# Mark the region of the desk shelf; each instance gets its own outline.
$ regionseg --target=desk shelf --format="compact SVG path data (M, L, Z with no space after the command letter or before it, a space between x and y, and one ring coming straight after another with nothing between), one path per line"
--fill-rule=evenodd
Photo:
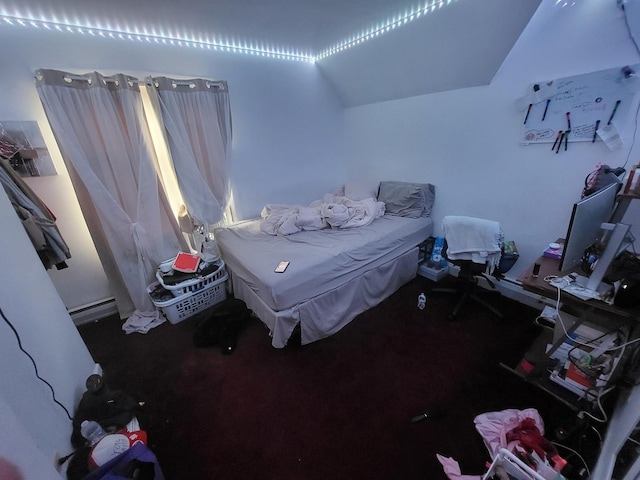
M623 446L635 441L635 430L640 429L640 384L630 388L619 388L606 396L606 401L618 398L608 422L607 429L597 461L590 478L606 480L611 479L615 466L619 467L618 456ZM581 322L599 319L608 323L628 325L631 333L638 328L637 323L640 318L640 306L624 309L597 301L583 301L564 293L560 299L561 313L566 307L577 314ZM543 390L562 403L575 410L585 410L589 408L583 403L588 401L552 381L546 368L537 370L535 375L525 373L519 366L515 368L503 365L503 367ZM542 256L536 261L541 267L538 276L533 275L531 266L517 278L523 289L549 299L556 300L557 291L543 280L548 275L564 276L567 272L558 272L558 261ZM615 475L621 480L637 480L640 476L640 456L638 456L622 476ZM636 195L623 195L615 214L622 218L630 201L640 197ZM540 345L547 345L552 331L543 332L532 346L539 353ZM624 369L624 357L616 367ZM529 351L525 357L536 360ZM578 320L573 325L579 325Z
M555 361L549 362L550 359L546 358L544 354L544 347L552 342L553 332L547 328L541 327L542 331L523 358L533 364L540 366L539 362L544 362L547 364L538 372L534 374L528 374L521 368L520 364L514 367L501 363L500 366L510 372L516 375L532 385L542 390L572 410L577 412L585 408L585 399L551 380L548 368L555 366Z

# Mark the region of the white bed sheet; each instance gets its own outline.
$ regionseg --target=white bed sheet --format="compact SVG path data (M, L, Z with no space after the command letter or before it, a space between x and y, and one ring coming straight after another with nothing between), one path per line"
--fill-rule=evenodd
M260 219L240 222L231 226L217 229L214 233L221 255L234 277L239 277L247 287L253 291L267 307L275 311L286 310L336 288L412 249L431 235L433 231L433 221L426 216L415 219L390 215L385 215L366 226L348 229L326 229L315 231L304 231L286 236L273 236L260 232ZM283 260L291 262L284 273L275 273L274 268Z
M378 304L416 276L418 264L418 248L416 247L381 265L371 269L344 284L285 310L275 311L267 306L241 278L231 275L234 295L245 302L250 310L262 321L269 330L273 347L282 348L286 346L296 326L300 325L300 340L303 345L328 337L336 333L361 313Z

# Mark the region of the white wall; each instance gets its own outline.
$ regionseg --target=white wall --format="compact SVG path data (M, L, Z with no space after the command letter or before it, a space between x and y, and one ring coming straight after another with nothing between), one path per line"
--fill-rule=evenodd
M33 81L33 72L38 68L51 68L80 73L96 70L106 74L121 72L143 77L150 74L184 78L204 77L229 81L233 121L232 167L231 174L237 214L241 218L256 217L265 204L276 202L289 203L310 202L343 183L346 172L342 153L343 111L336 97L313 64L188 48L145 44L7 25L0 26L0 42L11 47L3 49L0 73L0 120L38 120L60 176L29 179L30 185L57 216L59 227L72 252L68 269L48 271L66 306L70 309L111 297L110 290L81 214L57 147L45 119Z
M640 62L640 57L628 35L623 15L615 0L581 0L565 6L555 0L544 0L490 85L351 108L346 111L347 155L349 159L349 178L389 179L427 181L436 185L436 202L433 214L437 233L441 233L441 220L444 215L472 215L500 221L508 239L515 240L521 255L520 259L508 275L514 278L537 258L548 244L566 233L572 204L579 199L585 176L600 162L616 167L625 164L633 136L633 122L631 117L622 133L625 148L611 153L602 142L571 144L569 150L558 155L552 154L548 145L523 146L519 144L523 115L516 107L516 102L534 83ZM625 220L636 237L640 237L640 219L638 205L632 205ZM638 152L635 148L626 167L637 162Z
M57 399L72 416L85 387L86 378L93 372L94 363L56 290L31 244L3 189L0 189L0 223L4 227L0 240L0 262L2 266L0 277L0 307L6 321L0 318L0 425L3 441L0 441L0 457L5 457L23 469L23 473L48 472L46 476L32 474L25 478L50 478L56 472L51 469L56 452L63 455L72 451L70 443L72 424L62 407L55 403L50 388L37 378L33 364L20 346L33 357L39 375L51 385ZM26 448L17 449L20 444Z
M22 423L9 406L0 398L0 427L4 433L0 438L0 461L7 461L20 472L24 480L32 479L47 480L59 480L61 476L54 466L54 457L43 454L38 448L30 435L24 429ZM6 479L2 476L2 480L15 480L13 477Z

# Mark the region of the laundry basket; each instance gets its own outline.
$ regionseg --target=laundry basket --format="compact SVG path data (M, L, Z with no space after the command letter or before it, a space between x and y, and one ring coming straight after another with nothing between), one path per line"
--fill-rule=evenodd
M487 473L483 476L483 480L488 480L494 478L496 471L501 466L508 475L510 479L517 480L552 480L565 478L554 472L548 472L552 475L543 476L533 470L506 449L500 449Z
M210 275L200 278L191 280L175 285L166 285L158 280L147 287L147 291L156 307L160 309L170 323L175 324L221 302L227 298L226 283L228 275L222 263L218 269ZM158 297L154 294L160 287L174 294L173 298Z
M169 284L164 281L167 278L159 268L156 272L156 279L162 286L176 297L180 297L187 293L200 291L207 286L218 281L222 276L226 274L224 261L220 259L215 262L216 270L204 276L199 275L176 284Z

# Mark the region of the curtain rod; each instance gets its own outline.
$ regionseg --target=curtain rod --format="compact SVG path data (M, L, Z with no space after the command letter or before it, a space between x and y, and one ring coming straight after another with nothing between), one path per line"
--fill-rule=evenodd
M70 78L68 79L75 80L88 81L90 78L83 75L65 74L65 78ZM148 86L152 86L153 82L141 81L132 77L127 77L128 81L134 84L143 84ZM190 81L171 80L177 86L189 86L193 83ZM214 81L206 80L207 83L214 87L219 88L224 88L222 82L218 81ZM108 83L114 83L117 81L112 78L103 76L104 81Z

